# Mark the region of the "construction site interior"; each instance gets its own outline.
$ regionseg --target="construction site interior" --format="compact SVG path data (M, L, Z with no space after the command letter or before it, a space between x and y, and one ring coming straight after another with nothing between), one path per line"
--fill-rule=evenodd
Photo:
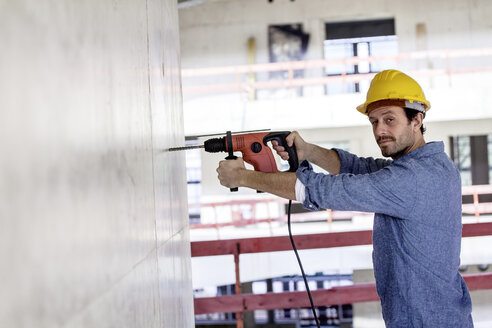
M355 108L363 102L373 76L384 69L399 69L416 79L433 105L424 118L426 141L441 141L462 176L462 235L460 271L471 293L475 328L492 328L492 41L492 0L374 0L222 0L70 1L0 0L0 150L0 327L76 328L95 327L286 327L315 327L302 276L288 237L286 199L242 187L235 193L219 184L216 168L228 153L210 153L198 148L170 153L169 148L202 145L208 138L244 131L298 131L306 141L327 148L339 148L364 157L382 157L369 123ZM323 210L308 211L295 201L292 208L292 228L322 327L384 328L384 323L374 281L371 238L374 213ZM290 165L274 153L278 168L285 171Z

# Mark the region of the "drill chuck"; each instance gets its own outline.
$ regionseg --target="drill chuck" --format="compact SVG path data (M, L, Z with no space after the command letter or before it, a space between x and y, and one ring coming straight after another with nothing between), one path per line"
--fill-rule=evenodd
M227 152L225 136L221 138L215 138L209 139L204 142L204 147L205 151L213 153L220 152Z

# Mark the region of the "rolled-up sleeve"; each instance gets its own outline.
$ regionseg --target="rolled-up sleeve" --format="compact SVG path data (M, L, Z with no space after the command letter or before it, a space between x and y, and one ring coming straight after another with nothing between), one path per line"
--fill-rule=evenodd
M336 151L339 157L341 166L340 169L340 173L345 173L360 174L371 173L379 170L391 164L393 160L379 159L375 159L371 157L359 157L355 155L341 149L333 148L334 151Z
M410 168L397 164L387 166L372 173L362 174L343 173L336 175L317 173L313 171L310 163L304 160L297 171L297 177L305 187L305 198L303 204L306 209L315 210L320 208L381 213L396 217L408 217L412 211L416 200L416 175Z

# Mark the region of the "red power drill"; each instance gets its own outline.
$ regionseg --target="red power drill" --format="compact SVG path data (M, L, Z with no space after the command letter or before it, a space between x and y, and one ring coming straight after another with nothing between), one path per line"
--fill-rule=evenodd
M269 173L278 172L277 166L271 150L267 144L270 141L276 140L279 144L285 148L289 155L289 172L295 172L299 166L295 145L291 147L287 146L286 138L290 133L290 131L255 133L240 134L234 135L228 130L225 137L208 139L204 143L204 149L208 152L228 152L227 160L238 159L232 152L239 151L243 154L243 160L253 166L255 171L259 171ZM231 188L231 191L237 191L239 188Z
M259 171L269 173L278 172L277 166L272 152L267 143L271 141L276 140L278 144L284 147L289 156L289 172L295 172L299 165L295 146L290 147L287 145L286 138L291 132L290 131L268 132L254 133L232 134L231 131L227 131L226 136L219 138L214 138L206 140L203 145L199 146L172 148L168 149L171 151L195 148L204 148L205 151L214 153L219 152L228 152L227 160L238 159L233 153L237 151L241 152L244 161L252 165L255 171ZM239 188L231 188L231 191L237 191Z

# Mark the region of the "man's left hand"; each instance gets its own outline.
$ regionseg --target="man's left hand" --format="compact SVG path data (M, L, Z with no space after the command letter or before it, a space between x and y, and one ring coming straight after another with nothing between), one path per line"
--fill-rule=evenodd
M219 167L217 168L218 178L221 184L226 187L233 188L240 187L241 177L241 173L246 170L243 159L240 157L235 160L223 160L219 162Z

